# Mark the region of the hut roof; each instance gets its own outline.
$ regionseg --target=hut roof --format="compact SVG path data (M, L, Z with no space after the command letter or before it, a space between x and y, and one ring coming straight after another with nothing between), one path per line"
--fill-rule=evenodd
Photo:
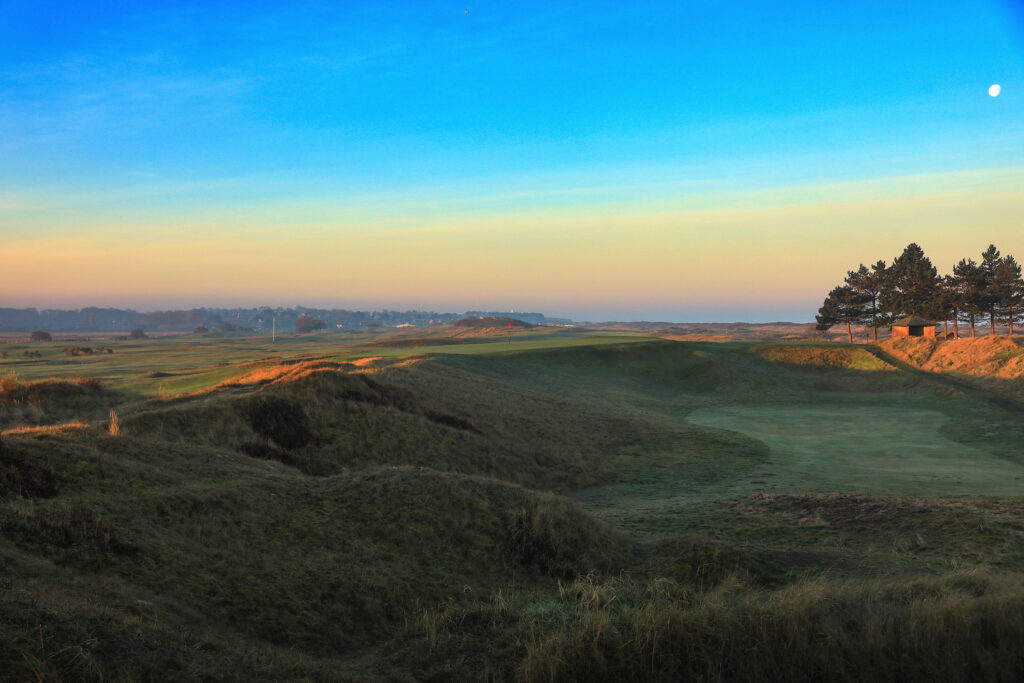
M893 323L894 327L925 326L933 326L937 324L936 322L925 319L915 315L909 315Z

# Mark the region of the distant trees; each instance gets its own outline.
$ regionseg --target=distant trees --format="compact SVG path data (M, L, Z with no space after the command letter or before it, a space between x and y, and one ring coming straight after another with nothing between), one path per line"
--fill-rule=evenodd
M915 243L911 243L893 263L886 273L880 298L881 307L895 319L909 315L916 315L929 318L935 317L939 308L937 300L939 281L937 269L925 255L922 248Z
M36 330L31 332L30 337L31 341L52 341L52 335L48 332L41 330Z
M305 333L326 328L325 322L321 319L313 317L307 314L303 314L296 321L295 327L296 333Z
M1021 321L1024 316L1024 281L1021 276L1022 268L1011 255L1006 255L994 273L993 290L998 299L996 305L997 319L1008 326L1008 334L1012 337L1014 323Z
M129 334L129 338L133 340L137 340L146 338L146 334L142 328L134 328Z
M826 298L816 317L817 324L815 329L826 330L836 324L845 323L849 340L852 344L852 325L864 322L868 319L866 310L867 300L865 296L857 292L854 288L847 285L834 288Z
M970 324L972 338L978 321L987 319L991 335L995 334L997 322L1006 325L1012 337L1014 325L1024 321L1024 280L1021 275L1021 265L1010 255L1002 256L995 245L991 245L982 253L980 263L968 258L957 263L949 275L941 276L919 245L912 243L887 267L884 261L879 261L869 267L862 264L856 270L848 271L844 284L830 291L816 317L817 329L826 330L837 324L846 324L848 339L852 342L852 325L867 324L873 329L873 337L877 342L877 328L910 314L934 320L953 321L955 336L959 337L959 321Z
M887 317L883 315L880 306L880 297L884 289L888 272L885 261L880 260L869 268L861 264L857 271L849 271L845 280L846 284L857 296L861 310L861 317L871 326L874 341L877 341L877 328L886 323ZM852 332L848 329L848 335L852 338Z

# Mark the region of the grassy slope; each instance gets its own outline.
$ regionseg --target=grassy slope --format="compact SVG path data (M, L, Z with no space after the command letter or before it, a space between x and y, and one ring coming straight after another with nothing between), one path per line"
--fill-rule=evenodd
M787 619L802 634L829 633L829 648L790 640L810 674L859 670L868 661L880 679L924 678L975 652L997 679L1024 666L1000 644L1002 636L1020 637L1020 620L998 620L984 638L970 629L977 619L993 620L993 605L1020 605L1024 511L1018 494L1024 468L1007 449L1000 428L1017 418L979 385L952 385L861 350L833 346L678 343L631 337L534 334L498 342L422 345L435 340L335 347L318 338L287 342L292 353L332 361L278 367L254 340L164 340L69 367L60 357L18 367L21 377L82 374L89 368L108 381L92 403L41 401L30 421L45 423L83 417L94 425L58 433L8 434L0 461L3 661L17 677L151 675L230 677L452 676L616 678L752 676L791 679L797 660L775 655L781 631L766 625ZM309 440L286 447L258 429L251 405L268 397L302 409ZM882 638L861 647L844 616L863 597L856 628L883 635L902 624L925 630L907 640L907 653L943 655L927 667L907 666ZM196 394L147 398L162 379L142 376L161 367ZM732 672L711 654L725 647L763 652ZM27 421L24 402L0 407L5 426ZM106 435L103 414L112 406L122 413L120 436ZM944 630L927 619L947 613L961 626ZM816 612L803 595L831 595ZM988 572L981 579L956 579L963 571ZM578 503L532 490L560 490ZM378 361L340 365L370 355Z

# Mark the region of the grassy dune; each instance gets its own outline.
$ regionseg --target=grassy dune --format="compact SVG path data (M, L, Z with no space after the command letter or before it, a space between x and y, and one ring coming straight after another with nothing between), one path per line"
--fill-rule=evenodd
M1014 349L965 348L955 368L927 363L951 351L862 346L683 342L625 335L581 335L531 329L508 338L324 335L280 340L171 338L117 343L113 353L69 357L47 344L8 346L0 394L0 668L10 680L130 678L293 679L746 680L1016 680L1024 671L1024 465ZM969 356L1004 369L989 373L973 369Z

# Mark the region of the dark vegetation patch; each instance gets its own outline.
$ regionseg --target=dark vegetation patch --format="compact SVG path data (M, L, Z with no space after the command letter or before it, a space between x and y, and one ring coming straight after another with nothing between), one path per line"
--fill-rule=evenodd
M274 460L293 467L299 467L301 462L295 455L267 441L254 440L242 443L239 447L240 452L250 457L266 460Z
M117 556L130 556L136 554L138 547L121 539L115 528L108 523L98 511L81 504L45 506L31 505L9 506L0 511L0 533L20 547L39 552L61 563L97 567Z
M424 413L425 417L433 422L456 429L471 432L475 434L482 435L483 433L467 420L457 416L438 413L428 411Z
M601 523L569 501L550 494L543 494L530 507L507 511L503 517L504 532L508 549L514 561L520 565L534 568L550 576L566 579L588 572L606 572L617 566L623 566L623 549L631 545L626 535Z
M14 497L33 498L52 498L58 494L66 477L61 474L56 464L51 462L49 458L29 458L12 444L8 444L0 437L0 500Z
M160 371L148 371L141 377L148 378L164 378L173 376L174 374Z
M309 444L313 438L308 418L302 406L294 401L272 395L260 395L247 406L247 417L254 432L271 440L283 449L297 449Z
M809 494L764 494L727 503L724 508L760 517L768 516L809 532L817 532L838 539L849 549L857 548L862 552L884 550L896 555L906 554L945 563L976 565L986 563L997 566L1024 562L1024 503L1018 500L999 500L981 501L952 499L934 500L894 498L835 493Z
M725 504L727 508L758 514L772 514L779 515L810 525L826 525L836 527L860 526L877 528L903 525L919 520L950 513L958 513L962 515L977 514L978 508L975 504L964 501L928 501L916 499L894 498L837 493L808 493L804 494L762 494ZM1021 511L1018 506L1008 503L1003 504L1011 510Z

